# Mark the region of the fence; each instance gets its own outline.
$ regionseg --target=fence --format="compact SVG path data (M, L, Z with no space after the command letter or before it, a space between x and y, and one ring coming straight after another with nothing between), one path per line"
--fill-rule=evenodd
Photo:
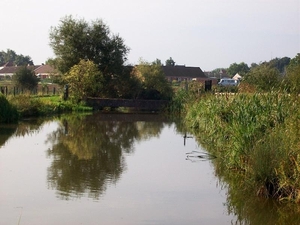
M0 91L3 95L7 96L10 95L14 95L26 94L24 93L29 94L27 93L34 95L59 95L63 93L63 92L62 88L57 85L42 85L38 85L38 87L33 89L29 91L19 87L8 85L10 86L0 86Z

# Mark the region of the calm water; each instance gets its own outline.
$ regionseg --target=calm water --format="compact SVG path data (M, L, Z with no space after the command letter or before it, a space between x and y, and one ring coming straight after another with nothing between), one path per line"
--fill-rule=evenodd
M205 150L200 147L191 135L183 131L176 124L157 115L120 115L99 114L86 116L76 116L44 121L32 121L20 123L17 127L11 126L0 126L0 225L29 225L102 224L106 225L115 224L181 224L262 224L283 224L274 220L274 214L260 210L259 217L254 214L242 212L240 216L228 200L228 191L226 183L221 184L214 171L213 159L206 159ZM273 219L259 219L269 217Z

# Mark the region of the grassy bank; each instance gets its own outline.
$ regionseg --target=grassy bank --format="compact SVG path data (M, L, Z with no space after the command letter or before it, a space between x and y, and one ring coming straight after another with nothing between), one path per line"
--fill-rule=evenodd
M24 95L8 96L7 98L3 95L0 96L1 105L0 106L1 118L0 122L7 123L11 122L16 121L20 118L32 117L53 115L62 113L75 112L81 112L90 111L93 109L82 104L78 104L71 101L65 101L59 96L35 96L23 94ZM10 115L15 115L16 112L18 116L14 116L12 120ZM2 105L2 101L7 103Z
M300 202L300 112L299 108L300 102L298 96L293 96L277 93L266 94L206 95L196 100L190 100L186 107L186 111L185 122L193 131L201 143L206 149L217 157L218 169L230 174L235 173L242 174L243 180L248 188L255 194L262 196L275 198L281 200Z

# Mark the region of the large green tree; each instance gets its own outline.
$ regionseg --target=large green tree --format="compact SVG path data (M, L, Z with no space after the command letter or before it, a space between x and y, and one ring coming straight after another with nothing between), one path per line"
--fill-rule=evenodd
M283 81L283 88L287 91L293 93L300 94L300 53L298 53L295 57L291 59L289 64L287 67L287 71Z
M288 57L285 57L281 58L275 58L269 61L270 66L278 69L281 74L285 73L285 70L286 68L289 64L291 59Z
M33 65L33 62L30 56L25 56L21 54L20 55L18 54L14 51L10 49L7 49L5 53L5 51L1 51L0 54L0 66L5 64L6 63L10 62L14 65L18 66L22 66Z
M140 63L135 69L135 73L139 80L141 81L142 85L142 89L140 93L139 97L145 99L169 99L172 97L173 91L171 85L167 80L164 73L163 72L161 65L154 63L140 62Z
M234 76L237 72L238 73L242 76L246 74L250 70L247 64L243 62L239 63L240 64L235 63L231 64L227 70L227 72L230 76Z
M110 29L102 20L98 19L89 23L82 19L75 19L71 16L66 16L60 20L60 24L56 27L51 27L50 36L50 46L52 47L56 57L53 61L57 69L63 73L63 74L69 71L71 67L79 63L81 59L93 61L103 74L108 83L114 75L115 78L120 72L124 63L127 59L126 58L129 48L124 44L124 40L118 35L111 34Z
M281 81L282 81L279 70L267 64L263 63L258 66L254 67L250 72L245 75L244 80L246 82L254 86L259 91L270 91L279 88Z
M37 87L39 79L38 79L33 70L25 66L23 66L13 75L13 79L17 86L30 91Z

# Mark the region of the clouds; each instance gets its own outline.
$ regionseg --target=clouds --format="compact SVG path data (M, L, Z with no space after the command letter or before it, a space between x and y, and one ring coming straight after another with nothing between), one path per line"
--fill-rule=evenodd
M48 57L54 57L49 45L49 31L51 26L57 26L60 18L70 15L90 21L101 18L108 25L113 33L119 33L131 50L128 56L130 64L137 63L140 57L148 61L152 61L158 58L163 62L170 57L180 64L199 66L204 70L211 70L218 67L228 67L231 63L244 61L248 64L268 60L272 57L294 57L300 50L300 4L298 0L214 0L191 0L179 1L155 0L151 1L143 0L87 0L75 3L69 0L62 1L54 0L43 1L31 0L26 1L20 0L12 0L3 2L3 12L0 16L2 34L0 44L0 50L13 49L19 54L30 55L36 64L43 63Z

